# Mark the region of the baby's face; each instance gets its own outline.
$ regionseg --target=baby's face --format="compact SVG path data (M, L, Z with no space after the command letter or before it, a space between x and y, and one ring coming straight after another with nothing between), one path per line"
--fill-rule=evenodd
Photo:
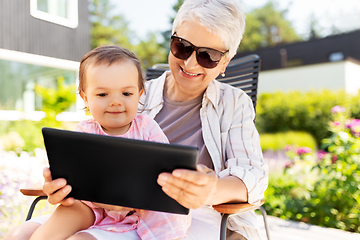
M109 66L105 65L93 66L89 66L86 72L86 89L81 95L92 116L103 127L104 131L111 135L120 135L125 133L129 128L132 121L135 117L137 113L139 99L143 91L139 91L138 76L138 71L135 65L130 61L127 61L119 63L114 63Z

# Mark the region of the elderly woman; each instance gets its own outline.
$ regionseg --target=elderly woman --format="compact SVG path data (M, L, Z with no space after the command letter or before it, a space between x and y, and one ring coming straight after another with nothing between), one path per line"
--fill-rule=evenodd
M236 0L186 0L180 9L174 21L171 40L171 51L168 58L170 70L158 78L146 83L146 95L142 96L140 108L157 121L171 143L195 146L200 149L198 171L178 169L172 172L159 174L158 181L164 192L184 206L191 209L192 222L187 234L187 239L202 240L218 239L221 215L213 209L212 205L230 202L247 202L255 204L261 201L268 183L268 167L262 157L258 133L253 122L255 115L251 99L241 90L214 80L218 75L224 73L229 62L235 54L242 38L245 26L245 16ZM249 211L230 218L228 224L230 239L260 239L255 212ZM73 205L74 199L65 197L71 190L64 179L51 180L50 170L44 169L45 182L43 190L48 194L48 201L53 204ZM40 225L36 221L23 223L22 234L24 238ZM81 232L71 239L107 239ZM115 238L124 239L140 239L135 236L129 237L122 235Z

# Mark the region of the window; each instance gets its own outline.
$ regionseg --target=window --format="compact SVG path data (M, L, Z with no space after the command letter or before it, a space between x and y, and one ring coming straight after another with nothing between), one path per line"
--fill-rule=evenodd
M343 52L339 51L340 52L334 52L329 54L328 60L331 62L335 62L344 60L344 56Z
M33 17L41 19L47 21L72 28L76 28L78 25L78 0L30 0L30 12Z
M74 86L77 82L79 63L71 61L41 56L32 54L24 53L8 50L0 49L0 120L18 120L24 118L34 120L40 120L43 116L42 107L42 97L35 92L35 86L38 85L48 88L56 88L58 78L63 79L65 84ZM83 104L78 96L76 104L67 112L66 112L61 120L66 120L73 121L82 116L79 115L84 115Z

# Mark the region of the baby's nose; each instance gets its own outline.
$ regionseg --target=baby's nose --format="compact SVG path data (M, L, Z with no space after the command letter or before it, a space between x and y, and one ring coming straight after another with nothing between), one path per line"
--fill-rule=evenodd
M110 106L115 106L120 105L121 107L122 103L121 98L117 96L115 96L111 99Z

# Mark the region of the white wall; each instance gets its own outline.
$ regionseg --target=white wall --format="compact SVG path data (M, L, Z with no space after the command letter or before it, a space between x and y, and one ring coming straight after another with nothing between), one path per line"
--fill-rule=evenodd
M259 80L258 93L280 91L287 92L292 90L305 91L325 89L334 90L338 90L342 89L349 93L357 93L360 88L360 64L346 60L346 61L324 63L305 66L294 67L274 70L261 71L259 75Z
M345 64L345 70L346 68L345 76L346 88L346 92L353 94L358 94L360 89L360 64L351 61L347 61Z

